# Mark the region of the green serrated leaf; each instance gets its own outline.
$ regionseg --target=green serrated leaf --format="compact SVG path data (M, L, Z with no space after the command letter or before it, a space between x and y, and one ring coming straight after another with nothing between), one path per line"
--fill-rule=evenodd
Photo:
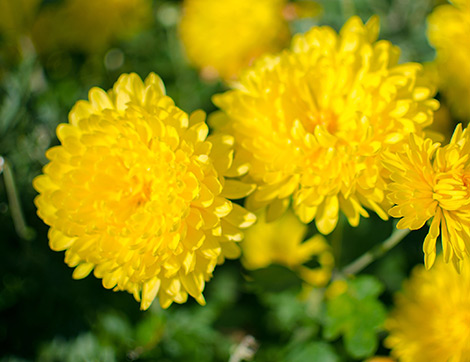
M347 291L335 297L327 302L327 306L324 330L323 334L326 339L331 340L335 339L342 335L344 336L345 347L348 354L355 358L362 358L370 356L374 353L378 345L377 336L377 332L384 323L386 316L386 311L384 306L377 298L383 289L382 283L372 276L360 276L355 279L348 281L348 287Z
M330 339L330 340L339 337L342 331L349 328L348 325L353 323L352 319L354 318L354 303L348 294L343 294L330 301L327 306L327 313L325 326L324 333L325 338Z

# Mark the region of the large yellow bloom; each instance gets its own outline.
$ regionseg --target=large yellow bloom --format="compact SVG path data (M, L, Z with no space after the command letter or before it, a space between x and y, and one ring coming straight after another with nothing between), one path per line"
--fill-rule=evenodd
M214 97L214 103L226 112L213 115L213 125L234 133L242 159L252 164L248 175L260 186L247 202L254 209L270 203L270 210L284 210L293 194L293 207L302 221L307 223L315 219L318 230L326 235L336 227L340 209L346 215L351 225L358 226L360 215L368 217L365 207L373 210L386 220L384 189L386 184L380 159L383 150L401 150L409 133L420 133L423 127L431 124L434 110L438 107L438 102L431 98L434 91L421 79L422 66L414 63L398 65L399 49L387 41L376 41L379 29L378 18L373 17L365 26L358 17L353 17L345 25L339 35L329 27L315 27L305 34L295 36L291 49L276 56L265 57L245 72L233 90Z
M44 6L33 28L33 38L39 53L46 53L63 49L79 51L87 53L93 53L106 50L113 42L134 34L150 21L152 12L151 8L152 0L64 0L62 4Z
M270 223L265 222L264 217L258 218L258 222L247 231L244 240L241 244L243 255L241 260L245 268L250 269L254 269L265 268L272 264L277 264L285 266L298 273L303 280L309 284L315 286L323 286L329 281L334 265L334 259L329 246L323 236L317 234L307 240L303 241L307 231L307 226L299 221L297 217L291 212L288 212L277 220ZM320 266L313 268L303 265L315 259Z
M173 302L184 303L189 294L202 304L204 284L210 278L216 264L239 256L239 248L235 242L240 241L243 235L239 228L249 227L255 220L255 216L227 199L245 197L252 189L251 185L227 179L223 175L237 176L237 170L231 168L233 152L233 137L225 135L209 136L204 113L198 110L189 117L166 96L163 84L158 76L151 73L144 82L135 74L121 76L109 92L94 87L89 94L89 101L78 101L69 116L69 123L59 125L57 132L61 145L52 148L46 153L51 162L44 167L44 174L34 179L34 186L40 194L35 200L39 215L49 227L50 248L57 251L66 250L65 262L75 269L73 277L77 279L85 277L94 269L95 277L103 279L103 287L131 292L146 310L157 295L163 309Z
M446 99L457 116L465 121L470 120L470 10L470 0L454 0L452 5L448 4L437 7L428 18L428 36L431 43L436 49L437 53L435 62L438 70L439 77L439 85Z
M183 15L180 25L180 35L189 60L197 67L202 69L203 73L217 75L224 79L229 79L237 76L241 69L246 66L255 58L266 52L275 52L281 49L289 39L289 31L287 22L283 17L282 12L287 0L193 0L185 0L183 6Z
M386 155L384 164L391 172L391 182L388 187L390 193L388 197L396 205L389 210L391 217L402 218L396 226L401 229L408 228L413 230L421 228L428 220L432 219L429 232L424 241L423 250L425 254L425 264L428 269L432 266L436 257L436 237L441 236L445 263L451 260L458 271L461 266L461 262L470 252L470 162L469 158L470 148L470 136L467 129L463 132L460 124L458 125L449 144L443 147L429 139L425 140L415 135L411 135L408 149L403 153Z
M411 278L404 286L404 291L397 296L395 309L391 314L386 324L386 328L390 331L390 335L385 342L386 346L392 349L392 354L402 362L470 362L470 263L465 263L460 275L449 265L444 263L442 258L438 258L433 269L426 271L421 265L414 270Z

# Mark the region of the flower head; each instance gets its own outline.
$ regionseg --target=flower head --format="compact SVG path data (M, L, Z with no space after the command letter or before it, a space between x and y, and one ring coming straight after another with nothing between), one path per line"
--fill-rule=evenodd
M303 280L308 283L315 286L323 286L329 281L334 264L334 260L329 246L324 237L318 234L312 237L307 240L303 241L307 231L307 226L299 221L297 217L291 212L288 212L277 220L269 223L264 221L264 217L259 217L257 222L254 226L247 230L244 241L241 244L243 255L241 260L244 266L248 269L254 269L265 268L272 264L277 264L285 266L298 273ZM303 265L313 260L318 260L319 267L311 268Z
M106 50L114 41L119 40L134 34L149 22L151 11L151 0L65 0L59 4L46 6L40 13L33 27L33 39L37 48L41 54L63 49L79 51L90 54Z
M340 210L345 214L351 225L357 226L361 215L368 217L365 207L375 211L383 219L387 218L384 192L386 182L379 156L386 150L401 150L409 133L420 133L423 127L431 124L433 112L439 104L432 97L433 91L420 76L422 69L421 65L412 63L398 65L399 49L387 41L376 41L379 28L378 18L373 17L365 26L358 17L353 17L344 26L339 35L329 27L315 27L305 34L296 36L290 49L276 56L266 56L245 72L233 90L214 97L214 102L225 112L214 115L212 121L217 128L230 130L235 136L241 159L251 164L248 176L260 186L248 199L248 207L255 209L266 205L280 212L288 206L289 198L293 195L293 206L301 220L306 223L314 219L319 232L327 234L335 228Z
M470 16L470 0L453 0L453 5L448 4L437 7L431 14L428 19L428 36L432 45L436 48L437 54L435 61L438 70L439 86L447 101L457 116L465 121L470 119Z
M223 1L215 0L185 0L183 6L183 15L180 25L180 35L189 60L204 73L219 76L224 79L230 79L236 77L242 68L246 66L255 58L267 52L274 52L280 50L289 39L289 31L287 23L283 17L282 12L287 0L227 0Z
M441 235L444 262L452 261L458 270L461 266L461 262L470 252L470 136L467 130L462 131L461 125L458 125L449 144L443 147L429 139L424 139L415 135L411 135L408 149L402 153L386 155L384 163L391 173L391 182L388 187L390 201L395 205L388 212L393 217L402 219L397 223L397 228L408 228L413 230L421 228L428 220L432 220L428 234L425 239L423 247L426 267L430 268L433 264L436 257L436 239Z
M386 323L386 327L391 334L385 341L386 346L392 349L392 354L402 362L439 362L443 361L462 362L470 362L470 263L465 263L460 274L447 264L439 257L436 261L436 265L428 272L421 265L415 269L411 277L404 286L404 290L396 297L396 306Z
M204 113L198 110L190 116L175 106L171 98L166 96L162 81L153 73L143 82L135 73L121 76L109 92L94 87L89 93L89 101L79 101L69 114L69 123L59 125L56 132L62 145L51 148L46 154L50 161L44 168L44 174L34 179L34 187L40 193L35 200L39 215L50 227L49 234L50 248L56 251L65 250L65 262L74 269L74 279L84 278L94 269L95 276L102 279L104 287L131 292L146 310L157 295L162 307L167 308L172 302L183 303L189 294L202 304L204 284L211 276L215 266L226 258L237 258L240 252L236 242L241 240L243 235L239 228L249 227L255 220L255 216L227 199L245 197L253 187L238 181L226 179L224 175L236 175L237 171L231 168L233 152L233 138L226 135L209 136Z

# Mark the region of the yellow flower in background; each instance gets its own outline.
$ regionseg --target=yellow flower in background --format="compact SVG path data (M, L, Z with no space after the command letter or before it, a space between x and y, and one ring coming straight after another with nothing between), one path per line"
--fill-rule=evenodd
M41 2L40 0L0 0L0 57L2 61L2 66L0 66L0 79L5 72L20 59L30 53L34 53L34 49L29 38L32 25Z
M388 187L390 193L388 197L395 206L390 209L389 214L393 217L401 219L396 226L400 229L408 228L412 230L421 228L427 221L432 219L429 231L425 239L423 247L426 268L431 268L436 257L436 242L439 235L441 236L444 262L452 261L456 269L460 270L462 261L470 254L470 151L470 136L467 129L462 131L461 125L458 125L449 144L443 147L429 139L425 140L415 135L411 135L408 149L404 152L397 154L388 153L384 159L384 164L391 172L391 182Z
M403 149L409 133L420 133L424 127L432 123L433 111L438 108L438 102L432 98L434 91L421 76L422 66L415 63L398 64L400 50L387 41L376 41L379 30L379 19L373 16L365 26L358 17L353 17L344 26L339 35L329 27L315 27L305 34L295 36L291 48L276 56L266 56L243 74L233 90L213 97L214 103L224 111L213 115L211 122L215 127L234 134L239 150L240 160L252 164L247 177L260 185L247 201L248 208L255 209L268 205L269 219L274 219L287 208L293 195L293 208L305 224L315 219L318 230L325 235L336 227L339 212L343 211L352 226L357 226L361 216L369 216L365 208L373 209L382 219L387 219L387 201L384 194L386 183L380 156L385 150L397 151Z
M452 5L448 4L437 7L431 14L428 19L428 36L432 45L436 48L437 54L435 61L438 72L440 89L456 116L464 121L470 121L470 10L470 0L454 0Z
M461 362L470 362L470 264L466 261L460 275L439 257L434 268L427 272L422 266L416 267L410 279L405 283L403 292L397 295L395 308L385 324L391 335L385 340L385 345L392 349L392 355L402 362L440 362L444 361Z
M35 45L40 53L46 53L63 50L73 50L91 54L106 50L114 42L135 34L148 24L152 16L152 0L65 0L58 4L45 5L34 25L32 34Z
M446 103L441 103L439 109L434 112L433 123L424 129L426 137L430 138L437 142L444 144L449 142L457 123L453 118L450 109ZM435 62L427 62L423 63L425 78L437 89L439 85L439 73Z
M32 24L41 1L39 0L0 0L0 35L8 41L17 41L20 36L29 34Z
M291 212L290 211L274 222L268 223L264 220L264 217L259 217L257 223L246 231L244 240L241 244L243 255L241 260L244 267L253 270L267 267L272 264L279 264L299 273L300 277L309 284L315 286L323 286L329 281L334 264L334 260L329 246L325 239L319 234L312 237L307 240L303 241L307 231L307 226L299 221L297 217ZM317 268L312 268L302 265L312 260L317 260L319 265Z
M242 68L248 65L253 59L267 52L275 52L283 48L290 38L288 25L282 13L288 0L224 0L185 0L183 4L183 14L179 28L180 37L190 62L202 71L202 75L208 78L220 77L226 80L236 77Z
M89 93L89 101L78 101L69 115L69 124L60 124L56 132L62 145L51 148L46 154L50 161L44 168L44 174L34 179L34 187L40 193L35 200L39 215L50 227L49 234L50 248L56 251L65 250L65 262L75 269L73 275L75 279L85 278L93 269L96 277L102 279L104 288L130 291L146 310L157 296L162 307L167 308L172 302L183 303L189 294L201 304L205 303L202 293L206 282L211 276L215 266L226 258L237 258L241 251L236 243L244 236L239 228L246 228L255 221L255 216L226 198L243 198L253 189L251 185L225 178L224 175L237 176L237 170L232 168L233 137L220 134L209 137L204 112L196 111L190 116L175 106L171 98L167 97L161 79L153 73L143 82L135 73L121 76L109 92L94 87Z

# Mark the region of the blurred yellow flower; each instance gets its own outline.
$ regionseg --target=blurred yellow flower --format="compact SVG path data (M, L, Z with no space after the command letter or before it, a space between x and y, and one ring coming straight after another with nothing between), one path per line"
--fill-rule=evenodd
M20 36L29 34L35 15L40 4L40 0L0 0L0 35L8 41L17 40Z
M457 117L465 121L470 121L470 4L470 0L454 0L452 5L448 4L437 7L431 14L428 19L428 36L431 43L436 49L437 53L435 61L438 70L439 80L439 86L446 100L449 104Z
M236 177L236 171L231 168L233 153L233 137L226 135L209 136L204 112L196 111L190 116L175 106L171 98L167 97L161 79L153 73L143 82L135 73L121 76L109 92L94 87L89 93L89 101L78 101L69 115L69 123L59 125L56 132L62 145L51 148L46 154L50 161L44 168L44 174L34 179L34 187L40 193L35 200L39 215L49 227L50 248L56 251L65 250L65 262L74 269L74 279L84 278L94 269L95 276L102 279L103 287L131 292L146 310L157 296L162 307L167 308L172 302L183 303L189 294L201 304L205 303L202 293L206 282L211 276L215 266L226 258L237 258L241 251L236 243L244 236L238 228L246 228L255 221L255 215L226 199L244 197L254 188L250 185L225 178L226 173Z
M428 220L432 219L429 231L424 241L423 250L425 254L425 264L428 269L432 266L436 257L436 239L441 236L443 251L443 258L446 263L452 261L458 271L461 267L461 263L470 253L470 162L469 158L470 148L470 136L467 129L463 131L461 125L457 125L449 144L443 147L429 139L425 140L415 135L410 136L409 147L405 152L385 155L384 164L391 172L391 182L388 186L389 193L388 198L396 205L389 210L391 217L402 218L396 226L401 229L408 228L412 230L421 228Z
M315 286L323 286L329 281L334 264L334 259L329 246L325 239L318 234L305 241L303 241L307 231L307 226L299 221L297 217L292 212L288 212L277 220L269 223L265 222L264 217L259 217L257 224L246 231L245 238L241 245L243 253L242 263L246 269L255 269L264 268L272 264L277 264L285 266L294 271L298 272L300 277L309 284ZM316 259L320 267L312 268L302 265Z
M64 49L90 53L104 51L115 41L133 35L140 30L150 21L152 14L152 0L65 0L58 4L46 5L40 13L33 27L33 39L39 53L46 53Z
M385 341L385 345L392 349L392 355L402 362L470 362L470 263L466 262L460 275L439 257L433 269L427 271L421 266L416 267L410 279L405 283L403 292L397 295L395 308L386 323L386 328L390 331L390 335Z
M424 129L426 137L433 139L433 141L444 143L448 143L457 124L453 118L450 110L446 103L441 103L439 109L434 112L433 123ZM436 63L434 62L425 62L423 65L425 78L437 89L439 85L439 75Z
M231 91L214 96L213 100L225 113L215 113L211 121L214 126L235 135L241 159L251 164L248 176L260 186L248 199L247 208L256 209L269 204L268 213L275 217L288 207L291 194L296 213L305 224L315 219L318 230L325 235L336 227L340 210L345 214L351 225L357 226L361 215L365 217L369 215L364 206L374 211L382 218L387 220L387 202L384 195L386 183L380 156L384 150L400 151L406 142L408 133L421 133L422 128L432 123L433 111L438 108L438 102L432 98L434 91L421 76L422 66L415 63L398 64L400 50L387 41L376 41L379 30L379 19L373 16L365 26L358 17L352 17L344 26L339 35L329 27L315 27L305 34L296 36L290 49L277 56L264 57L244 73Z
M288 42L290 35L288 25L282 13L288 0L224 0L185 0L183 6L183 15L179 27L180 37L190 62L202 71L203 76L210 78L220 77L226 80L236 77L242 68L246 66L255 58L267 52L275 52L281 49Z
M0 68L0 79L6 70L18 61L22 56L26 56L30 53L34 53L34 48L29 37L30 36L31 28L40 4L40 0L0 0L0 56L2 59L2 65Z

